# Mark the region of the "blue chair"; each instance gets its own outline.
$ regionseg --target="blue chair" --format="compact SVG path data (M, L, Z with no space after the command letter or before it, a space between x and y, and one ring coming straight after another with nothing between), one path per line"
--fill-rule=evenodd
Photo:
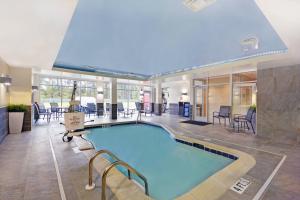
M87 103L86 112L89 116L90 118L90 114L96 114L97 112L96 104L94 103Z
M238 114L234 115L233 122L233 128L235 128L235 124L237 124L238 132L240 131L240 128L248 128L246 129L250 130L249 123L250 125L252 130L255 135L255 130L253 124L253 119L256 115L256 109L252 107L251 106L248 110L246 115L242 115Z
M132 118L133 112L132 111L126 110L124 108L123 103L117 103L117 106L118 114L124 114L124 118L125 117L130 115Z
M39 105L36 101L34 104L34 119L36 124L37 122L41 117L42 115L43 117L43 121L46 117L48 123L50 122L51 116L52 113L43 106L45 105Z
M214 119L217 118L219 122L220 125L221 123L220 119L223 118L224 120L224 124L226 127L226 120L228 117L229 123L230 125L231 121L231 106L220 106L220 108L219 112L213 112L213 126L214 124Z

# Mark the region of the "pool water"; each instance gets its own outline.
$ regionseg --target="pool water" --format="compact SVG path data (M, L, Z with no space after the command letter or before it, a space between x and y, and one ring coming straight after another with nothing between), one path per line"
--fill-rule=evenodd
M95 146L96 150L106 149L114 153L117 157L126 162L146 177L149 185L149 193L152 198L160 200L166 200L173 199L187 192L218 171L233 162L231 159L215 154L187 145L176 142L163 128L155 126L143 124L129 124L125 125L118 125L107 128L96 128L90 129L90 133L85 136ZM119 168L122 173L127 174L125 169ZM135 179L143 185L142 181L135 177Z

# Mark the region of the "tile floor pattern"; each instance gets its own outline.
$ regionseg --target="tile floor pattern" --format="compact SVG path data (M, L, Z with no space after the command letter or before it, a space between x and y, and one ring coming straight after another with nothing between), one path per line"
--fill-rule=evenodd
M84 187L87 182L87 160L83 153L75 154L71 148L75 146L74 142L68 143L62 143L59 133L65 128L56 121L49 123L41 122L30 132L25 132L17 135L9 134L0 146L0 199L6 200L31 199L55 200L60 199L58 184L49 142L49 137L51 137L58 163L66 196L68 200L94 199L100 199L101 189L99 176L94 173L97 183L96 191L85 191ZM257 161L256 166L243 177L249 179L253 182L241 197L230 190L221 197L221 199L231 200L240 199L251 199L274 169L281 159L281 156L276 154L286 154L287 158L264 195L262 199L271 200L295 200L300 198L300 145L296 143L288 144L274 143L270 140L244 133L234 133L219 125L198 126L189 124L177 123L181 118L166 115L162 117L143 117L144 120L162 123L171 129L181 134L198 139L210 139L210 142L244 151L254 156ZM96 119L95 123L110 122L110 119ZM272 154L254 149L255 148L276 153ZM132 120L129 118L126 119L122 118L117 121Z

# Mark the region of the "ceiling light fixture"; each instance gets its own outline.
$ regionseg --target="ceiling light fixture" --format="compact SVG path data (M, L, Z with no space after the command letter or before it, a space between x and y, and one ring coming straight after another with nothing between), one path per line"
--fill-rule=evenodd
M188 8L195 12L197 12L203 9L216 2L216 0L183 0L183 4Z
M247 38L241 41L240 43L242 46L243 51L246 52L253 50L255 50L259 48L259 41L257 37L251 37Z

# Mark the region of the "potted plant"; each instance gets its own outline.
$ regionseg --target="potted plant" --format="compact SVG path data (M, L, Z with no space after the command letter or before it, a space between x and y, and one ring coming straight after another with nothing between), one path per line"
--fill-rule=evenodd
M25 112L27 111L27 107L25 105L21 104L18 105L12 104L13 105L9 105L7 109L9 113L9 133L21 133L23 125L24 113Z

